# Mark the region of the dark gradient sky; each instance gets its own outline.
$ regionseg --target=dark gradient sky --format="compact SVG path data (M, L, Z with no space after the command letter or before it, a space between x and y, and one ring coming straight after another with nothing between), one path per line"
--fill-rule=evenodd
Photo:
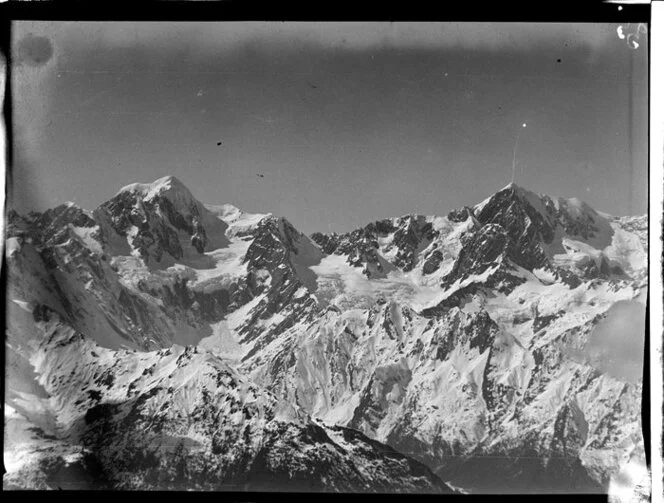
M510 182L515 136L524 122L517 150L517 183L536 192L583 199L596 209L617 215L645 213L647 206L647 47L632 50L617 36L615 25L508 24L224 23L50 23L24 22L14 23L14 205L21 211L51 207L68 200L91 210L128 183L150 181L173 173L203 202L215 204L232 203L249 212L269 212L285 216L303 232L350 230L374 220L413 212L444 215L453 208L477 203Z

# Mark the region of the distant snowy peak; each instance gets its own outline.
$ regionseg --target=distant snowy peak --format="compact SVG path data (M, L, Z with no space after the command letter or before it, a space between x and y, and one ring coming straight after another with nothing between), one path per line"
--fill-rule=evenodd
M116 196L122 193L140 193L144 199L149 200L157 196L166 196L175 200L190 202L195 199L187 187L178 179L174 176L170 175L158 179L151 183L133 183L126 186L119 190Z
M572 216L580 217L585 214L598 215L600 214L580 199L575 197L571 198L553 197L546 194L537 193L517 185L515 183L511 183L473 207L474 214L479 214L485 210L488 205L492 204L495 206L496 202L512 204L518 202L525 206L528 206L542 215L542 217L552 217L556 211L564 211L568 213Z
M178 260L191 261L205 252L228 246L228 240L225 235L228 226L199 202L179 180L171 175L148 184L136 183L124 187L111 199L95 210L95 217L108 229L125 239L134 253L150 265L167 266ZM166 253L169 260L161 262Z
M542 200L543 194L539 195L514 183L510 183L481 202L473 207L474 212L476 215L480 213L491 203L495 202L496 200L513 202L516 201L520 201L529 205L534 209L545 215L546 211L543 205Z
M544 194L537 194L515 184L511 183L477 205L473 209L474 214L482 224L491 223L498 223L507 229L518 221L523 221L527 224L532 223L543 240L547 244L553 240L556 230L560 230L565 234L582 238L587 241L597 238L605 243L610 238L611 230L608 219L587 204L576 197L572 198L554 197Z
M206 204L205 208L229 226L226 232L227 237L239 236L238 237L249 235L254 232L261 221L266 218L272 217L272 213L260 214L256 214L245 212L235 206L230 204L216 205Z
M546 270L554 276L573 288L584 281L602 278L617 281L643 280L647 265L646 257L647 247L644 237L647 233L647 218L617 218L598 212L578 198L556 198L543 194L538 195L514 184L510 184L473 208L474 215L483 228L489 225L497 225L505 231L507 238L506 256L515 264L530 272Z
M201 224L201 225L213 223L216 219L179 179L173 176L165 176L151 183L136 183L128 185L121 189L109 203L119 199L121 205L127 202L132 202L132 207L139 211L153 208L161 216L167 216L171 223L177 228L185 228L191 225Z
M83 239L86 246L96 253L101 253L100 231L93 217L93 213L80 207L74 203L69 202L40 213L33 212L26 216L22 216L12 210L8 216L8 224L7 237L21 238L21 242L28 242L40 246L48 246L63 245L69 241Z
M84 209L72 202L68 202L46 211L35 221L41 226L57 227L69 223L82 227L88 227L94 225L92 212Z
M542 196L538 195L531 191L518 186L512 183L484 200L473 208L474 215L482 224L503 222L509 226L511 219L515 221L528 219L539 226L541 231L546 234L555 224L551 215L547 208Z

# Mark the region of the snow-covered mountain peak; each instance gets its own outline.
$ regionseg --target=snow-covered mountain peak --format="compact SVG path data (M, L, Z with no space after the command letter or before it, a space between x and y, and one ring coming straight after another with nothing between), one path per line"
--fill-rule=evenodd
M205 208L228 226L226 233L228 237L249 235L254 232L261 221L266 218L272 217L271 213L260 214L258 213L248 213L231 204L214 205L206 204Z
M477 205L473 208L476 216L480 215L488 207L493 209L497 206L512 205L510 204L518 203L523 206L529 207L540 213L543 217L547 218L547 212L543 202L544 195L539 195L532 191L522 187L512 182Z
M598 212L578 197L565 198L552 196L531 191L512 182L473 207L474 214L481 220L480 215L488 216L497 210L504 209L515 204L527 214L532 220L534 211L550 226L555 227L560 223L565 228L571 221L579 221L596 224L601 220L609 220L613 218L608 215ZM540 220L536 215L534 220Z
M189 191L179 179L172 175L168 175L160 178L152 182L142 183L138 182L129 184L120 189L117 193L126 192L144 192L147 196L148 192L156 193L163 190L179 189Z
M125 193L134 193L139 194L144 201L150 201L158 197L167 198L176 206L190 207L194 205L202 205L194 197L188 188L175 176L170 175L158 179L150 183L133 183L122 188L115 196Z
M513 182L511 182L498 191L496 192L510 191L516 195L520 197L531 197L540 198L541 194L539 195L532 191Z
M572 270L581 277L598 274L621 274L629 269L633 271L635 262L627 259L623 260L621 255L633 255L632 251L638 252L631 244L625 245L621 236L615 236L621 226L597 212L579 198L552 197L544 194L537 194L514 184L510 184L473 208L474 215L482 225L498 224L507 232L511 245L511 258L517 264L531 271L537 268L556 266Z
M584 201L576 197L569 198L559 197L548 197L553 204L553 207L558 211L566 211L570 217L577 218L582 218L585 216L589 215L593 217L608 218L599 212L598 212Z
M524 187L519 185L515 182L511 182L498 191L499 192L503 190L508 190L508 189L521 194L533 193L534 195L534 192Z

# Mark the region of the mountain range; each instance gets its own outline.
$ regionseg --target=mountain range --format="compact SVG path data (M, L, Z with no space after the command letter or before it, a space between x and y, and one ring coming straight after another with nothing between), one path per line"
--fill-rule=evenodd
M616 217L597 211L579 200L547 196L510 184L479 203L438 216L410 215L377 221L348 233L302 234L284 217L247 213L231 205L204 205L174 176L128 185L91 212L70 202L41 213L9 213L6 225L7 311L4 488L85 488L448 493L518 492L605 493L627 464L645 459L641 430L642 356L647 288L647 216Z

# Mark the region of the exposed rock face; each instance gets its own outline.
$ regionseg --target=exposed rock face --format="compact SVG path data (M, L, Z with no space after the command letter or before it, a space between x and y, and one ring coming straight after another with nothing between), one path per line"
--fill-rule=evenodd
M516 186L511 186L498 192L482 207L475 210L477 220L483 225L491 224L500 226L506 233L506 242L509 247L509 256L518 265L530 270L544 266L546 262L546 255L543 246L551 243L554 238L554 226L544 213L533 205L542 204L536 196L532 197Z
M412 270L416 262L418 250L423 242L433 240L437 234L433 229L432 224L420 215L413 215L390 220L386 219L370 224L364 228L343 235L314 233L312 238L326 254L347 255L349 264L355 267L363 267L363 273L369 278L384 277L386 273L393 269L390 264L406 272ZM390 240L389 244L381 249L378 239L384 239L389 236ZM387 262L382 255L392 255L391 261Z
M447 217L449 221L453 222L458 223L466 221L470 217L474 216L472 208L466 207L457 210L453 210L449 212Z
M161 262L165 253L175 260L184 259L186 247L191 247L199 254L228 244L224 237L227 225L215 217L199 202L195 200L187 188L176 177L165 177L148 186L134 184L123 189L113 198L96 209L95 216L101 221L106 222L119 235L125 237L132 248L148 265ZM214 244L208 237L208 230L219 238ZM188 243L180 238L179 232L187 236Z
M254 345L250 354L258 351L270 342L272 334L279 333L291 327L298 321L312 316L316 302L309 292L315 290L315 281L308 272L303 270L305 264L318 262L322 254L310 241L307 237L298 232L286 219L269 217L259 223L252 243L249 247L244 259L250 273L256 274L260 271L267 271L271 279L270 284L263 292L264 296L253 310L248 320L239 331L244 343L260 338ZM267 320L273 317L278 312L280 321L266 331L260 324L260 320Z
M12 368L6 401L15 413L11 420L26 438L34 463L18 453L5 487L52 487L78 476L99 487L275 490L286 483L303 490L448 492L442 480L470 491L604 491L623 463L643 450L639 422L641 385L606 374L586 352L587 341L613 304L620 301L642 302L647 281L646 253L647 219L601 215L579 201L539 196L512 184L475 206L454 210L445 217L407 216L379 221L347 234L302 235L283 217L247 214L234 207L202 205L176 178L167 177L150 184L131 184L91 213L68 203L38 215L9 214L7 249L8 277L8 347ZM29 432L34 423L43 433Z
M508 234L501 225L493 224L489 224L484 226L475 234L470 237L465 242L453 267L451 272L447 275L443 279L445 285L450 286L455 282L465 277L472 275L481 275L488 269L500 262L506 257L510 242Z

